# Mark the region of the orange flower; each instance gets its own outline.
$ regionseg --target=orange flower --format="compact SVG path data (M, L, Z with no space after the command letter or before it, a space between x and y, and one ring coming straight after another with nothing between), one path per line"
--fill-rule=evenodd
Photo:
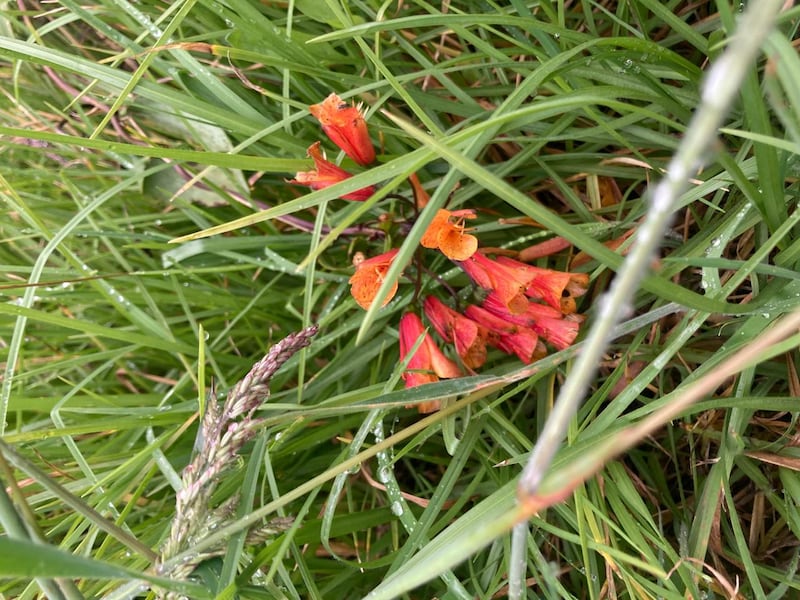
M425 248L437 248L451 260L462 261L469 259L477 250L478 242L476 237L465 233L464 220L468 218L476 218L473 210L465 210L451 211L443 209L439 209L422 238L420 242Z
M349 281L351 285L351 294L359 305L366 310L370 307L399 249L393 249L388 252L363 261L356 266L356 271ZM396 293L398 286L396 281L382 304L383 307L393 298Z
M539 341L536 332L526 327L515 324L497 316L478 306L470 305L465 309L465 315L476 322L488 331L487 343L508 354L515 354L524 364L529 364L535 359L543 357L546 353L544 346Z
M526 271L508 267L494 260L490 259L480 252L476 252L470 258L459 263L462 268L477 285L485 289L492 290L496 292L511 313L520 313L526 310L528 302L524 295L524 293L534 276Z
M375 152L369 137L366 124L360 106L346 105L338 95L332 92L322 103L309 106L310 113L319 120L323 130L330 139L350 157L358 163L365 166L375 161Z
M531 329L560 351L573 343L579 332L579 328L582 317L578 315L570 315L565 318L559 310L551 307L533 302L529 302L525 312L514 314L508 311L502 301L496 294L492 293L484 301L483 308L487 311L503 321Z
M484 364L487 358L486 339L488 332L474 321L448 307L435 297L429 296L425 299L423 307L425 314L439 335L447 342L455 344L456 350L464 365L470 369L478 368Z
M407 365L407 369L402 376L405 382L405 387L409 388L437 381L441 378L451 378L460 377L462 373L455 363L444 355L426 331L420 318L415 313L406 313L400 318L399 329L400 357L403 361L417 342L420 336L424 336L422 341ZM439 409L439 401L432 401L418 405L419 411L425 413L432 412Z
M320 190L352 177L350 173L326 160L320 148L320 142L315 142L307 151L308 156L313 158L316 170L296 173L295 179L289 181L289 183L309 186L313 190ZM375 191L374 185L340 196L346 200L363 201L369 198Z
M502 265L519 273L523 273L531 279L525 290L525 296L542 300L554 308L559 309L565 308L563 303L565 292L573 298L584 294L588 285L589 275L584 273L570 273L541 268L526 264L507 257L499 256L496 261ZM562 311L563 312L574 312L574 310Z

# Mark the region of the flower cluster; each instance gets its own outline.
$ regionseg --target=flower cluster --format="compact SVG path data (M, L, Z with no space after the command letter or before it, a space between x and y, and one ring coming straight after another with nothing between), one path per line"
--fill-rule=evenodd
M481 301L457 311L434 296L427 296L422 303L422 312L442 342L453 345L457 360L447 358L416 312L406 312L399 321L400 357L407 365L402 377L407 388L475 372L486 363L489 347L515 355L526 365L546 355L548 346L561 350L573 344L584 316L577 314L576 298L586 293L589 275L539 268L490 250L479 248L479 240L465 224L477 216L473 209L455 210L438 209L420 241L422 247L439 251L461 268L480 292ZM309 108L330 139L358 164L366 167L376 159L361 108L348 105L332 93L325 101ZM382 254L357 261L355 272L350 279L352 296L363 309L370 309L399 249L393 249ZM327 161L317 141L308 151L316 166L316 170L298 173L292 183L307 185L316 191L352 177L350 173ZM417 208L423 208L429 198L416 176L411 176L411 183ZM342 196L346 200L364 201L374 193L371 186ZM420 412L429 412L439 409L437 402L419 405ZM398 285L396 281L382 304L388 303L397 292Z
M364 167L375 161L375 153L360 106L350 106L343 102L334 92L328 96L322 103L310 106L309 111L320 121L324 133L351 158ZM316 165L314 170L297 173L291 183L309 186L313 190L320 190L350 178L352 174L325 159L320 142L316 142L306 151ZM374 193L374 187L370 186L342 196L344 200L364 201Z

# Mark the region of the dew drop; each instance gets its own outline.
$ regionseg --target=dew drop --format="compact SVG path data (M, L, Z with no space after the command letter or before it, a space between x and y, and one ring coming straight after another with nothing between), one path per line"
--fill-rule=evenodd
M378 480L382 483L387 484L391 479L391 470L387 467L381 467L378 472Z

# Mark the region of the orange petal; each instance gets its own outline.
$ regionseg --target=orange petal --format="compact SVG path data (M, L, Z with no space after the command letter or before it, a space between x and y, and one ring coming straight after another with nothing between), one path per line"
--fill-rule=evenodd
M470 305L464 312L469 318L473 319L493 334L486 337L486 342L509 354L515 354L520 360L526 364L543 355L536 332L528 328L506 320L480 307Z
M511 312L523 312L528 303L523 294L533 277L524 269L517 266L525 267L529 266L512 260L517 265L508 266L499 262L501 256L496 260L489 259L481 252L476 252L472 257L459 263L477 285L496 292Z
M423 306L426 316L442 339L448 342L454 342L457 353L466 367L472 369L482 366L486 360L486 332L474 321L450 308L433 296L428 296L425 300Z
M399 326L400 338L400 352L401 360L405 360L407 355L416 343L420 336L424 335L423 340L412 357L408 360L407 369L402 376L407 388L437 381L441 378L459 377L462 373L455 363L446 357L427 333L419 316L413 313L406 313L401 317Z
M316 142L308 148L307 153L314 161L317 170L298 172L293 180L288 180L289 183L309 186L313 190L320 190L352 177L349 172L326 160L320 146L320 142ZM369 198L374 192L374 186L369 186L341 196L342 199L358 201L363 201Z
M456 350L464 365L470 369L476 369L482 366L486 362L487 356L486 342L487 336L481 327L473 321L465 317L464 319L459 320L454 332L454 339Z
M430 335L426 335L426 339L424 343L428 344L431 363L431 367L438 377L443 378L455 378L460 377L462 373L458 366L453 361L446 357Z
M476 237L456 228L448 228L439 232L438 243L438 247L447 258L458 261L463 261L471 257L477 251L478 245L478 241Z
M386 274L399 249L394 249L387 252L363 261L357 266L356 271L350 279L351 289L351 294L359 305L366 310L371 306L384 280ZM397 291L399 285L396 281L382 304L383 307L393 298Z
M427 204L430 198L430 196L421 183L416 173L412 173L409 177L412 186L415 202L417 209L421 211Z
M382 272L376 269L374 272L360 271L353 275L350 280L351 286L351 294L356 301L364 310L368 310L371 306L382 284L385 270ZM397 291L399 283L395 282L381 306L385 306L393 298Z
M419 242L424 247L434 249L438 247L440 231L448 224L449 220L450 212L444 209L439 209Z
M427 414L435 412L439 410L441 406L440 400L432 400L413 405L406 406L406 408L410 408L416 406L420 414Z

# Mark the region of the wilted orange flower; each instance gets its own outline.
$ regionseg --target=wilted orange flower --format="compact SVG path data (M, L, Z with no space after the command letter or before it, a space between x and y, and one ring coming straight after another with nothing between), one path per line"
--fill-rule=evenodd
M572 297L582 296L586 291L589 279L588 273L570 273L541 268L526 264L507 257L499 256L497 262L508 268L520 273L524 273L526 277L530 277L530 281L525 290L525 296L542 300L554 308L561 310L565 307L562 301L566 292ZM574 312L574 309L561 312ZM570 306L574 306L574 300Z
M289 180L289 183L309 186L313 190L320 190L352 177L352 174L332 163L327 161L320 148L320 142L316 142L307 150L308 156L313 158L316 169L311 171L298 172L293 180ZM374 186L369 186L341 196L341 198L346 200L363 201L369 198L375 191Z
M529 364L535 359L542 357L547 353L543 345L539 342L537 334L532 329L513 323L501 318L478 306L470 305L465 309L465 315L475 321L489 332L487 343L508 354L515 354L524 364Z
M459 263L462 268L477 285L485 289L492 290L496 292L511 313L523 313L527 307L528 301L524 293L534 276L526 271L508 267L494 260L490 259L480 252L476 252L470 258Z
M351 294L359 305L366 310L370 307L399 249L393 249L385 253L362 261L356 266L356 271L350 279L351 289ZM381 306L385 306L395 295L399 284L396 281Z
M332 92L323 102L309 107L311 114L319 120L326 135L351 158L360 164L366 166L375 161L375 154L360 107L346 104L338 95Z
M425 300L423 306L425 314L437 332L446 342L454 343L456 350L464 365L471 370L483 365L487 359L486 343L487 331L474 321L450 308L433 296L428 296Z
M556 236L545 241L530 246L519 251L518 256L519 260L525 262L529 262L536 259L552 255L571 246L571 242L560 236Z
M400 318L399 329L400 355L401 361L405 359L420 337L425 336L416 351L407 364L407 369L402 376L405 382L405 387L409 388L437 381L441 378L454 378L463 375L456 364L444 355L426 331L420 318L415 313L406 313ZM420 412L425 413L432 412L439 409L439 401L433 401L417 405Z
M411 184L417 209L421 211L427 204L430 199L430 196L421 183L416 173L413 173L408 177Z
M437 248L451 260L464 261L474 255L478 247L478 242L475 236L465 233L464 220L468 218L475 218L474 210L465 210L451 211L444 209L439 209L419 243L426 248Z
M531 329L559 350L565 349L573 343L579 332L580 323L583 317L579 315L570 315L566 317L557 309L530 301L524 313L514 314L508 311L502 301L495 293L490 293L484 301L483 308L487 311L503 321Z

